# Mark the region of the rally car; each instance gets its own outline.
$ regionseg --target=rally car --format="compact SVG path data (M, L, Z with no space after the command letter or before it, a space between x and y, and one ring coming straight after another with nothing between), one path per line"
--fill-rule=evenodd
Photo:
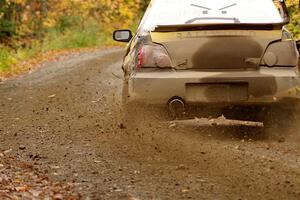
M299 54L296 43L292 35L284 26L289 23L289 14L284 0L211 0L207 1L193 0L152 0L140 23L137 32L133 35L130 30L116 30L113 35L114 40L121 42L128 42L126 53L122 67L125 75L124 97L126 102L133 102L133 106L139 104L155 106L165 105L175 116L209 107L228 107L239 106L250 107L254 106L260 108L264 106L274 105L293 110L297 107L300 96L300 83L298 61ZM247 117L247 112L242 114Z

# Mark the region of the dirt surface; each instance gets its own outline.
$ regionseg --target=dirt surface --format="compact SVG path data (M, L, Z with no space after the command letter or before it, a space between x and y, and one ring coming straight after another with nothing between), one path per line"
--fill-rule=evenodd
M36 169L43 172L53 181L73 183L75 187L74 192L82 194L82 199L247 199L300 199L300 147L297 133L292 135L287 132L263 134L251 128L231 127L222 128L204 127L199 128L179 127L165 123L154 123L150 121L135 129L129 129L122 121L121 97L122 81L121 65L123 52L119 48L102 51L81 54L62 61L49 63L34 73L0 83L0 151L5 152L23 162L29 163Z

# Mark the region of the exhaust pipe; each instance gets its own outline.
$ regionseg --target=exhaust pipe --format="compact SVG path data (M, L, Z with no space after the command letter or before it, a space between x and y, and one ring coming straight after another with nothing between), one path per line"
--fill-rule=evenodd
M185 103L184 102L181 98L177 97L175 98L170 99L169 104L168 102L168 107L171 114L176 117L182 116L184 114L186 107Z

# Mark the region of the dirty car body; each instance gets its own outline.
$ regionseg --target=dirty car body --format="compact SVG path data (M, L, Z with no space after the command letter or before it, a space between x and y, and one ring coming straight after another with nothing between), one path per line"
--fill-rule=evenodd
M128 101L158 105L167 104L177 99L187 105L217 104L222 105L261 105L279 103L293 108L300 98L300 84L298 62L299 55L296 43L290 33L284 27L290 21L284 0L241 0L234 4L228 0L195 1L191 0L152 0L142 20L135 36L126 38L132 34L128 30L119 30L114 33L114 38L119 41L130 41L124 59L123 68L128 86Z

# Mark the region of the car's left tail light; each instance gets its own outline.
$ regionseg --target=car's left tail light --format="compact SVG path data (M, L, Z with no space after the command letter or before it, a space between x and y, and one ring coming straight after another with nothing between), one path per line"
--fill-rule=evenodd
M167 68L172 67L172 63L170 58L167 52L163 46L154 44L148 44L141 46L138 53L138 61L137 68L157 67L160 68Z

